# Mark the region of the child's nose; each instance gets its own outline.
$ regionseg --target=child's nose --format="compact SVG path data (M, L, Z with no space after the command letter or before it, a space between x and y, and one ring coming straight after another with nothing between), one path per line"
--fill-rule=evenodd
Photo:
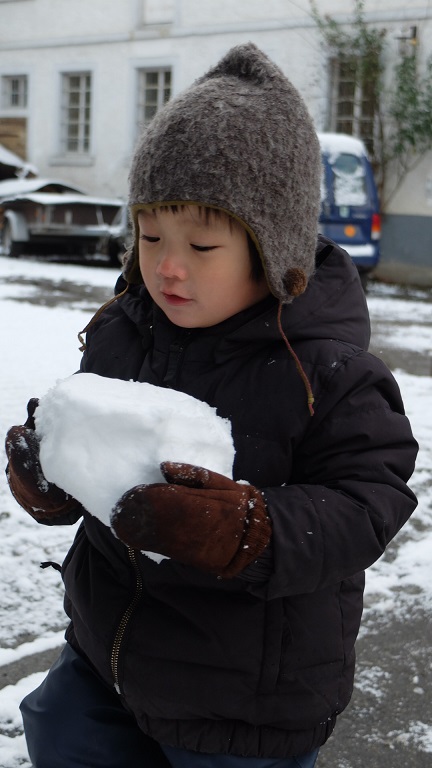
M166 249L160 256L156 269L157 274L165 278L173 278L173 277L181 279L185 277L186 272L184 264L180 254L174 249Z

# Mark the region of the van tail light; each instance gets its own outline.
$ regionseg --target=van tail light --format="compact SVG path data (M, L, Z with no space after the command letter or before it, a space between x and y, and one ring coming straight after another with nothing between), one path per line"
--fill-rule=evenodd
M375 213L372 215L371 232L371 239L376 240L380 239L381 233L381 218L380 214Z

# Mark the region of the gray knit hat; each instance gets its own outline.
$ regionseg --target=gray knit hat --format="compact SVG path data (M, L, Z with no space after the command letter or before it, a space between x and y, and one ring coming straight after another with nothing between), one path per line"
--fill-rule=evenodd
M304 291L314 267L320 200L321 161L319 143L313 123L301 96L279 68L255 44L249 43L232 48L219 63L156 114L138 143L129 176L130 188L129 204L136 232L136 212L144 205L193 203L225 210L245 226L258 248L271 292L284 303ZM124 276L130 281L139 280L136 254L132 251L125 263Z

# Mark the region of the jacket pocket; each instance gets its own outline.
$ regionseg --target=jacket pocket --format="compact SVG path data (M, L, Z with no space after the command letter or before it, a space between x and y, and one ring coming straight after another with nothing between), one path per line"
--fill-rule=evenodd
M284 612L282 599L278 599L267 602L266 607L266 613L264 629L263 656L261 671L258 689L259 693L265 694L272 693L275 689L278 679L281 665L283 634L283 616Z

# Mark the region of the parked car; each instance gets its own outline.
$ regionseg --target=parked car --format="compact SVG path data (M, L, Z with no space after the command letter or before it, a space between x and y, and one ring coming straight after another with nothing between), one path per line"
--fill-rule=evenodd
M2 254L15 258L24 253L63 254L84 255L97 252L102 239L106 237L116 215L123 205L122 199L88 196L82 189L55 179L35 178L31 179L11 179L0 182L0 242Z
M381 225L379 201L373 172L364 143L358 139L344 134L320 133L319 137L323 161L323 173L322 206L320 218L320 231L341 246L349 253L359 272L362 282L365 288L368 275L378 263L380 256L380 243Z
M132 225L129 216L129 210L128 206L125 202L116 214L106 236L102 238L100 246L101 253L107 255L111 265L116 266L123 263L123 257L126 251L132 244L133 235L132 234Z

